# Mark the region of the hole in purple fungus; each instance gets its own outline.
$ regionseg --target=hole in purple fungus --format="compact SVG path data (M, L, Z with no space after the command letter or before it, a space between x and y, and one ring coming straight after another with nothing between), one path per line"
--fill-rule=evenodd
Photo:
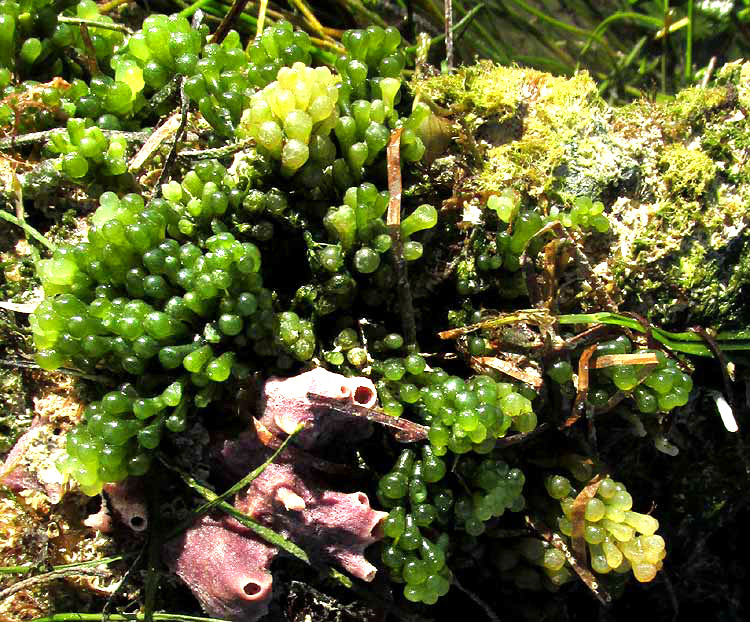
M373 397L373 393L371 389L365 386L358 386L355 391L353 397L355 402L359 404L366 404L370 403Z

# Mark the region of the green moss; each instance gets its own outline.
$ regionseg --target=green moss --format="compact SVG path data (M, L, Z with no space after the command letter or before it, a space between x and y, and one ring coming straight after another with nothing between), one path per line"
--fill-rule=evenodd
M701 137L701 145L706 154L716 163L720 163L722 170L722 174L731 184L750 184L750 169L747 165L746 154L750 152L750 122L744 114L735 114L726 118L718 120L708 126Z
M659 159L659 165L663 172L663 179L667 185L672 195L681 196L693 199L701 198L707 191L710 183L714 180L716 173L716 164L701 149L689 148L681 144L674 144L666 147Z
M711 117L713 113L725 106L730 98L727 88L723 87L703 88L696 87L683 90L676 95L673 101L666 103L663 107L668 130L675 135L682 135L689 134L691 130L701 129Z
M416 90L418 94L448 109L470 145L464 145L466 151L479 149L480 168L468 183L472 191L491 192L510 185L537 198L550 189L556 179L556 171L574 159L568 157L578 144L601 132L606 125L604 117L606 106L598 96L595 84L584 71L569 80L534 70L497 66L489 62L481 62L476 65L459 69L455 74L442 75L422 81Z

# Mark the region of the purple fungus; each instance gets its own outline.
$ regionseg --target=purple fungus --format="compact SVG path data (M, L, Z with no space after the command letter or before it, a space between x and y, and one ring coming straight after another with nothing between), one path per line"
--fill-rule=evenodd
M319 368L287 378L271 378L265 384L262 399L263 414L260 422L275 435L289 434L302 422L307 426L295 439L296 444L307 449L328 444L344 437L347 442L355 442L367 437L371 432L371 425L366 420L358 420L332 413L331 409L323 405L310 403L308 393L330 398L333 404L347 402L368 408L374 407L377 400L377 391L372 381L363 377L347 377Z
M255 537L252 532L232 519L204 516L179 537L164 546L164 557L167 564L189 587L209 615L218 618L246 622L251 622L267 614L272 592L272 576L268 568L277 551L275 547L270 546Z

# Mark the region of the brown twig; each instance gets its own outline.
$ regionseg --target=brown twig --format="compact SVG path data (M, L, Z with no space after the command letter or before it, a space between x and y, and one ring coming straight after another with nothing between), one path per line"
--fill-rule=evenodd
M689 332L694 332L702 338L711 352L719 362L721 370L726 398L730 405L735 409L734 396L728 369L729 362L724 354L712 336L703 328L699 326L690 327Z
M452 583L457 589L465 594L476 604L482 609L491 622L500 622L499 618L491 608L477 594L463 586L454 575Z
M85 57L85 61L90 74L92 77L100 74L101 72L98 66L96 58L96 52L90 37L87 25L82 22L79 27L81 36L86 52Z
M307 396L313 403L326 406L336 413L363 418L378 423L394 430L394 439L400 442L418 442L426 439L429 428L405 419L390 416L377 409L364 407L350 402L347 398L334 398L309 392Z
M529 439L539 435L544 432L550 427L546 422L539 425L533 430L523 433L517 433L507 437L497 439L495 447L498 448L505 448L529 440Z
M177 147L185 131L187 124L189 105L189 99L184 89L185 77L181 76L179 80L180 106L180 122L174 136L174 140L171 146L169 153L166 158L161 172L154 188L157 189L168 179L171 169L177 157Z
M607 605L611 603L612 599L611 595L601 586L591 571L579 562L575 555L571 552L563 539L556 533L551 530L539 520L533 519L527 514L525 518L526 523L540 535L543 539L562 552L565 556L567 561L581 580L591 591L594 595L603 605Z
M237 18L244 10L249 0L234 0L233 4L215 31L211 40L211 42L218 44L222 42L229 32Z

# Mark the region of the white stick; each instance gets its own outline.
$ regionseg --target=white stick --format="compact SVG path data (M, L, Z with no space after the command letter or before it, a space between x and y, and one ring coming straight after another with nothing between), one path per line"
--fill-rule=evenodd
M726 430L733 433L738 431L738 425L734 416L733 410L722 394L718 392L714 394L714 400L723 423Z

